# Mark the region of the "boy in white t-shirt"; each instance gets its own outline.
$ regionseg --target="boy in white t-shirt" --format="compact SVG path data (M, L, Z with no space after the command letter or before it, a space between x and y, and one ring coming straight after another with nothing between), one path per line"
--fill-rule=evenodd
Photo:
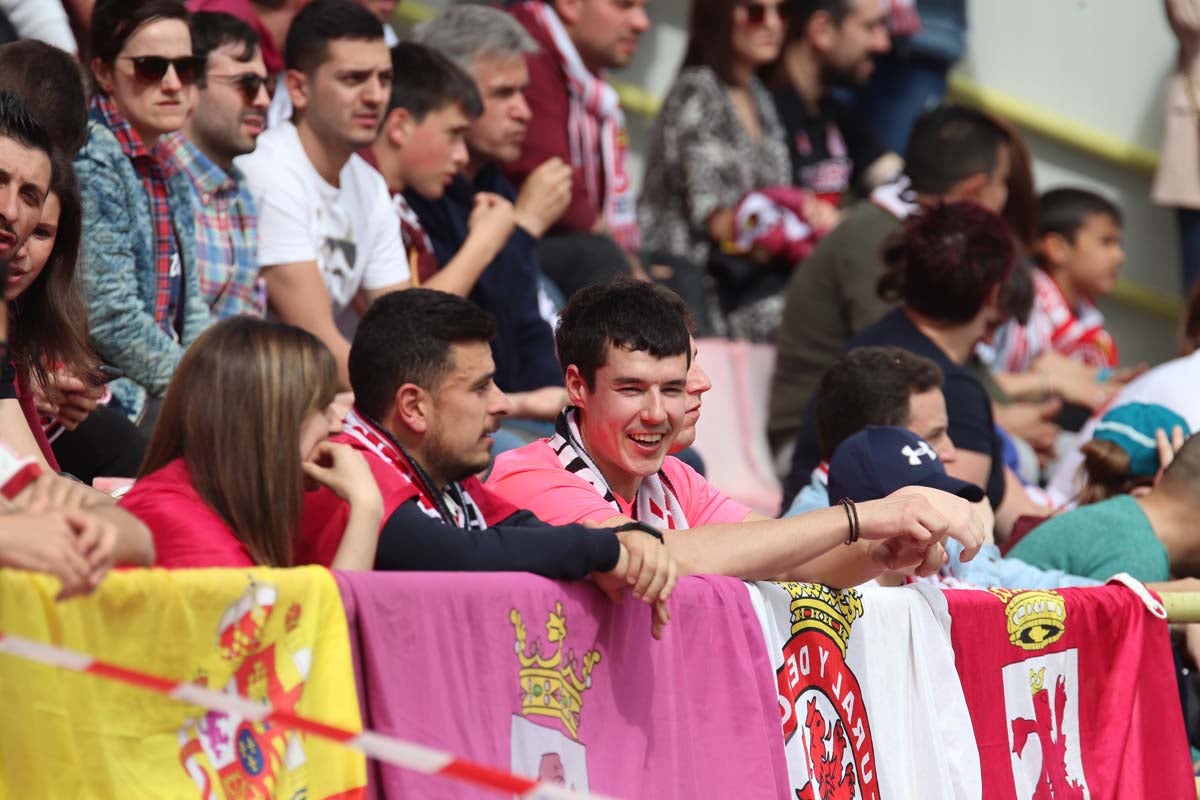
M304 328L320 338L335 355L341 383L348 388L347 358L358 315L378 296L407 287L411 276L383 177L353 153L374 140L387 107L392 75L391 61L378 19L350 0L317 0L298 14L289 29L285 51L287 88L295 110L292 119L262 134L255 152L238 160L259 211L259 267L266 285L270 310L279 320Z

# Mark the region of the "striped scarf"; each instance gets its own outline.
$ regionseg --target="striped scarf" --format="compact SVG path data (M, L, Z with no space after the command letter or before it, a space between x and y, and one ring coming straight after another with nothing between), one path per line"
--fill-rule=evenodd
M603 475L583 446L577 423L577 409L573 406L565 409L558 417L555 427L555 434L548 442L564 469L588 482L613 508L616 513L624 513ZM685 514L666 475L661 471L642 480L633 503L633 518L659 529L676 530L689 529L689 524Z
M589 198L602 212L609 233L627 252L636 252L640 244L640 231L637 224L635 198L626 168L628 135L618 94L602 77L589 72L552 6L543 0L523 0L517 5L535 20L549 37L567 79L570 104L568 135L572 165L582 170Z
M455 482L449 483L439 496L435 495L431 482L421 469L398 445L395 440L355 409L350 409L343 423L343 433L380 458L389 463L413 485L417 499L418 507L428 516L458 528L469 530L482 530L489 527L486 514L462 484Z

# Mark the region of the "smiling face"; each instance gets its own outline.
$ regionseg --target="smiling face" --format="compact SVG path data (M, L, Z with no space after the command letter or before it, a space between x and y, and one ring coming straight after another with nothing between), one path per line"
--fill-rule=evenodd
M52 173L50 158L45 152L26 146L11 138L0 137L0 264L11 261L38 224L47 195Z
M642 479L656 473L660 468L683 424L687 398L688 361L685 353L660 359L647 352L609 346L605 364L596 371L594 389L589 389L575 365L568 366L566 377L567 390L571 403L580 410L579 426L584 445L614 492L629 500L635 495Z
M99 85L111 96L121 113L138 134L147 148L152 147L163 134L180 129L186 120L192 99L192 88L182 82L174 67L169 68L159 81L146 81L135 74L135 58L154 57L176 59L191 56L192 52L189 28L184 21L176 19L159 19L145 24L130 37L112 64L94 61L93 66Z
M308 75L292 69L287 76L289 93L297 112L298 124L306 126L327 146L352 151L372 143L376 137L383 119L390 93L392 69L389 51L382 39L341 39L328 41L325 60Z
M32 285L41 273L49 259L54 247L61 210L61 206L57 195L51 193L45 200L40 219L24 245L10 263L8 279L4 291L4 299L11 302Z

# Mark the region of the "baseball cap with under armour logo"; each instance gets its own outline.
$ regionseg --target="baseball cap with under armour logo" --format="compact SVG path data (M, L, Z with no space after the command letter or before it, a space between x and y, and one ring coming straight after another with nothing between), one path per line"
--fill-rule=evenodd
M829 498L831 505L846 497L858 503L882 498L903 487L917 485L943 490L973 502L981 501L986 494L980 487L948 475L931 445L903 427L869 426L844 441L837 449L830 462L828 480Z

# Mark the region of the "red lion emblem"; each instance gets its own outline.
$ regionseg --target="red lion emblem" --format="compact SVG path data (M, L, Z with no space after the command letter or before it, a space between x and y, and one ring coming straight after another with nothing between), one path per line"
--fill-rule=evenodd
M1069 779L1065 760L1067 747L1066 736L1060 729L1067 700L1066 683L1064 676L1058 675L1055 687L1055 713L1052 720L1050 691L1043 687L1032 696L1036 721L1023 718L1012 719L1013 751L1020 758L1030 735L1036 735L1041 746L1042 760L1041 771L1032 800L1083 800L1084 793L1080 784ZM1059 723L1056 729L1055 720Z
M817 708L816 699L812 698L808 703L805 723L810 735L809 758L810 769L819 789L819 793L814 795L811 783L796 791L797 800L852 800L856 796L854 767L852 763L842 765L849 740L841 720L837 720L829 730L827 721Z

